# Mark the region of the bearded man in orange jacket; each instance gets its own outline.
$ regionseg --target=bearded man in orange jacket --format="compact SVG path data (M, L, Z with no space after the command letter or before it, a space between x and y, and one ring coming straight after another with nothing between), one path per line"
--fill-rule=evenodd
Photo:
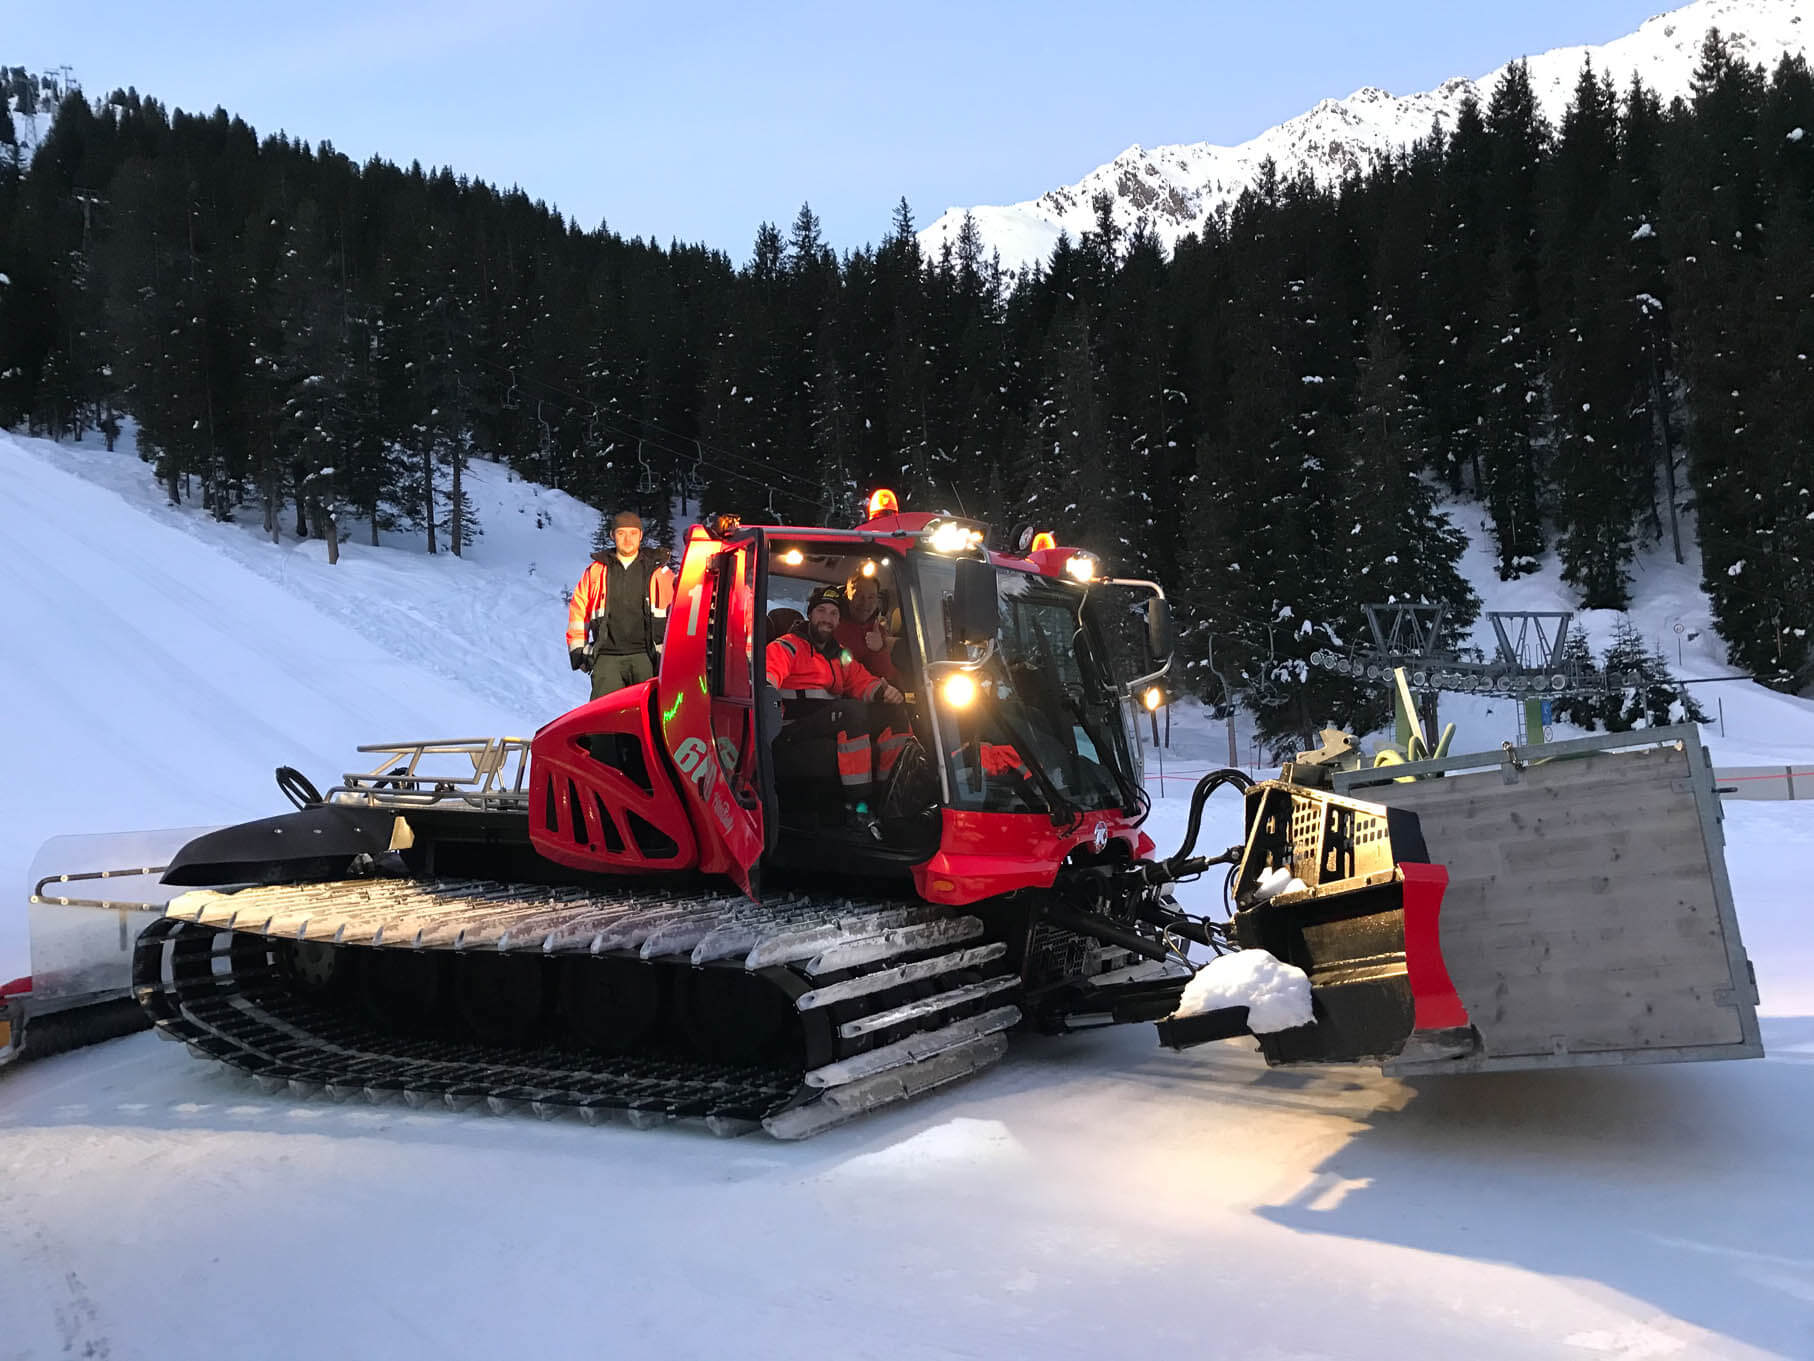
M839 783L852 818L878 840L882 832L872 810L876 783L887 779L912 735L908 722L885 707L903 704L904 696L894 685L872 674L837 641L836 632L845 615L845 596L837 586L820 586L809 597L806 620L801 629L771 640L764 651L767 680L783 700L789 723L777 748L778 760L788 748L801 753L835 735Z

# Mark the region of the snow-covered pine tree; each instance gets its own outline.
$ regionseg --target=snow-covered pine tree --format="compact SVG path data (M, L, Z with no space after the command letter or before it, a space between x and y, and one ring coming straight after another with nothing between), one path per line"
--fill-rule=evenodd
M1332 535L1341 474L1340 416L1353 359L1342 347L1346 331L1327 276L1296 268L1311 262L1309 254L1285 256L1264 248L1262 236L1229 266L1245 287L1230 298L1219 362L1226 365L1228 399L1220 424L1207 430L1199 451L1192 602L1215 635L1218 664L1239 678L1262 735L1276 752L1303 746L1354 695L1333 673L1311 669L1307 658L1337 635L1354 597L1342 573ZM1241 233L1245 216L1274 213L1286 204L1308 227L1316 221L1317 190L1303 183L1285 186L1263 173L1260 185L1237 204L1232 231Z
M1552 165L1552 191L1545 235L1552 327L1549 374L1556 414L1555 505L1563 579L1576 587L1586 608L1622 609L1628 602L1628 568L1640 517L1651 504L1650 469L1644 434L1647 377L1643 362L1647 316L1629 256L1634 234L1648 235L1649 227L1634 224L1620 187L1618 102L1611 83L1584 65L1565 116Z
M1487 262L1488 286L1485 300L1480 445L1484 482L1481 490L1491 516L1501 579L1511 579L1535 570L1544 548L1543 510L1546 463L1543 455L1551 437L1550 404L1543 339L1540 279L1540 179L1550 131L1531 88L1526 65L1512 62L1491 96L1486 117L1491 150L1485 210L1492 215L1492 252Z
M576 411L577 447L571 491L600 512L624 507L636 482L635 459L625 456L641 419L640 398L647 385L643 357L635 343L630 294L619 260L607 259L594 270L589 282L586 332L589 336L582 360L581 408ZM609 515L602 515L594 551L602 551L609 541ZM703 451L696 448L694 459L686 463L687 473L703 461Z
M1685 721L1706 722L1708 717L1684 687L1673 678L1666 660L1659 650L1647 645L1628 618L1622 616L1615 622L1612 640L1603 656L1601 666L1611 688L1599 704L1598 717L1607 731L1618 732Z
M1429 417L1435 465L1454 493L1469 488L1479 499L1485 497L1482 439L1485 387L1485 297L1481 288L1495 233L1495 217L1487 205L1493 145L1477 100L1470 93L1461 103L1452 135L1446 141L1439 188L1431 219L1424 227L1428 263L1409 302L1415 305L1424 354L1424 405Z
M118 344L119 364L139 424L139 456L153 464L171 505L183 501L185 477L203 472L213 459L214 393L211 383L209 320L213 283L210 259L193 248L195 207L184 176L172 160L157 160L123 168L109 184L114 212L131 215L139 230L118 233L108 242L108 316Z
M1424 414L1404 379L1405 354L1392 318L1378 310L1367 328L1349 406L1342 423L1341 476L1328 534L1336 554L1333 581L1347 584L1346 601L1334 631L1326 631L1321 645L1336 647L1364 636L1363 604L1440 603L1445 607L1443 645L1452 646L1467 636L1479 612L1479 601L1458 568L1466 537L1437 507L1435 489L1424 473L1430 437ZM1359 733L1383 726L1390 714L1390 695L1379 690L1351 690L1336 677L1331 712L1338 725Z
M1121 513L1127 533L1120 561L1124 570L1175 579L1178 563L1180 509L1175 491L1191 466L1178 450L1177 428L1186 413L1174 368L1174 332L1166 304L1168 264L1152 232L1141 222L1127 238L1113 279L1100 307L1099 346L1106 411L1107 460L1121 481Z
M1576 622L1565 637L1562 657L1564 668L1570 676L1584 683L1581 690L1567 693L1551 701L1551 710L1556 720L1592 731L1600 725L1603 696L1594 692L1601 673L1583 626Z
M1624 203L1631 234L1625 247L1632 302L1639 312L1641 351L1638 361L1644 394L1641 420L1643 449L1653 472L1643 479L1650 484L1651 501L1639 536L1668 541L1677 563L1685 561L1682 518L1684 490L1676 405L1676 380L1671 317L1673 301L1669 275L1675 232L1662 210L1662 170L1668 126L1658 97L1635 74L1622 102L1618 192Z
M1015 446L1008 430L1017 409L1016 369L1011 360L1004 315L1003 286L998 262L985 255L975 219L966 213L954 251L954 292L952 302L951 370L955 376L952 438L955 448L954 481L958 492L973 514L1005 518L1006 508L992 491L992 483L1000 483L1004 452Z
M1765 86L1762 73L1735 57L1717 29L1708 32L1693 81L1693 121L1668 168L1664 185L1667 218L1682 254L1675 275L1682 372L1690 391L1689 465L1702 551L1703 581L1716 622L1736 661L1759 675L1776 676L1780 624L1772 574L1764 564L1774 545L1776 487L1766 470L1771 451L1758 447L1754 428L1762 416L1758 385L1759 225L1767 214L1757 144Z
M1762 158L1774 201L1763 221L1755 262L1759 283L1751 312L1753 416L1743 435L1752 457L1751 487L1761 530L1741 578L1729 579L1728 589L1768 592L1770 637L1754 641L1767 678L1799 691L1814 677L1814 483L1814 247L1814 154L1803 145L1814 122L1814 75L1801 59L1785 59L1774 74L1759 121Z
M378 546L381 530L395 528L397 522L385 496L397 472L383 426L374 361L376 315L350 304L344 321L343 370L340 377L341 407L336 425L339 447L333 461L336 487L350 508L366 520L370 544Z
M925 303L924 258L917 238L911 209L904 197L897 203L888 232L876 253L876 339L881 343L884 389L885 462L882 471L911 503L936 506L950 499L944 485L949 468L946 458L935 445L931 427L932 369Z

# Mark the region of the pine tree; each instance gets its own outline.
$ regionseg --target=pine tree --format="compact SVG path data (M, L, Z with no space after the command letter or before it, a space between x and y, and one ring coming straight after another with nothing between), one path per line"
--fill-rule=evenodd
M885 476L896 482L911 502L940 505L949 498L947 486L952 468L951 453L938 447L931 427L933 387L924 301L926 296L925 266L909 205L903 197L896 206L889 229L876 254L876 320L883 344Z
M1485 303L1480 444L1484 498L1491 515L1501 579L1511 579L1537 569L1544 547L1543 504L1547 469L1539 450L1550 441L1551 416L1541 318L1539 211L1539 179L1549 131L1531 88L1527 68L1522 61L1510 64L1492 96L1485 120L1492 148L1486 202L1495 224L1494 245L1487 264L1491 282Z
M110 195L117 211L149 229L117 236L108 257L108 317L118 343L120 366L138 423L140 456L153 463L171 505L181 503L187 477L207 470L212 456L214 413L209 371L208 304L212 281L208 260L197 251L197 210L172 165L160 164L125 168L114 180Z
M1565 671L1580 687L1553 700L1551 707L1557 721L1571 724L1591 732L1597 728L1601 720L1602 695L1595 693L1601 673L1583 627L1577 623L1572 625L1564 641L1562 663Z
M1425 337L1426 407L1430 419L1433 463L1455 493L1467 487L1484 500L1485 490L1481 437L1484 418L1486 298L1480 287L1496 225L1487 195L1493 146L1479 104L1470 93L1458 109L1455 130L1446 143L1435 221L1428 226L1428 278L1414 295L1421 314L1416 325Z
M1647 320L1626 249L1645 227L1633 225L1619 197L1604 191L1618 182L1618 114L1614 88L1584 65L1564 121L1554 161L1554 196L1546 238L1554 315L1550 383L1556 410L1556 514L1564 579L1579 588L1585 607L1619 609L1628 604L1628 566L1641 513L1651 504L1650 471L1643 431L1646 376L1641 364Z
M1404 352L1391 318L1378 312L1368 330L1344 430L1345 458L1331 534L1341 553L1336 572L1365 598L1353 603L1442 603L1448 642L1466 636L1478 613L1479 600L1457 569L1466 538L1437 506L1434 488L1425 479L1427 427L1423 412L1405 383ZM1342 617L1342 632L1357 636L1364 622L1358 607Z
M1601 668L1610 688L1599 704L1598 716L1607 731L1618 732L1682 722L1707 722L1706 714L1682 686L1674 680L1664 656L1657 650L1647 646L1627 617L1622 616L1615 622L1612 640L1602 658Z
M1655 473L1647 478L1652 492L1646 535L1659 539L1668 537L1676 562L1683 563L1681 462L1677 434L1668 255L1664 242L1675 234L1662 217L1662 156L1666 125L1658 97L1635 76L1624 100L1621 121L1620 185L1631 233L1626 247L1632 300L1640 315L1640 363L1643 394L1642 442Z
M1124 570L1173 578L1177 569L1178 523L1175 498L1167 494L1189 470L1178 451L1176 419L1183 411L1171 394L1181 392L1174 371L1174 330L1164 305L1168 266L1155 238L1142 223L1130 237L1100 309L1097 330L1104 403L1107 465L1125 471L1118 477L1122 542L1114 546Z
M1763 189L1757 158L1757 134L1764 93L1761 73L1734 58L1717 28L1708 32L1694 79L1693 126L1672 166L1666 187L1667 209L1683 253L1676 275L1683 376L1690 388L1690 469L1702 546L1703 580L1716 620L1738 663L1777 679L1777 646L1782 625L1765 561L1773 550L1776 525L1759 485L1769 454L1755 445L1749 432L1764 413L1758 402L1757 295L1760 289L1757 224L1764 218Z
M1018 369L1011 356L999 263L983 255L981 236L973 218L966 213L953 251L949 328L945 351L951 408L954 489L973 512L1006 514L1005 504L990 488L1002 479L1005 455L1016 444L1011 430L1019 404Z

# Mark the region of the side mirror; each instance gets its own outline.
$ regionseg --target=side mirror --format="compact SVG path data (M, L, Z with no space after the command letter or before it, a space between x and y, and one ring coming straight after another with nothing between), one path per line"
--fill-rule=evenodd
M954 644L983 646L993 640L1001 630L995 568L986 560L962 557L955 562L955 585L950 607L950 625Z
M1162 597L1154 596L1148 600L1146 607L1146 624L1148 648L1155 664L1164 664L1170 657L1176 645L1169 602Z

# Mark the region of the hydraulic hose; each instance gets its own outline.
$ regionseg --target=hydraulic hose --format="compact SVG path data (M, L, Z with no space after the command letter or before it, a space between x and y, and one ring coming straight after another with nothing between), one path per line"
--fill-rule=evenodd
M276 769L276 778L279 788L298 810L324 803L323 797L311 781L294 767L282 766Z
M1205 775L1194 788L1184 840L1178 851L1164 863L1168 873L1175 878L1189 872L1185 866L1194 848L1201 829L1203 811L1210 795L1223 784L1231 784L1244 793L1255 781L1244 772L1234 768L1223 768Z

